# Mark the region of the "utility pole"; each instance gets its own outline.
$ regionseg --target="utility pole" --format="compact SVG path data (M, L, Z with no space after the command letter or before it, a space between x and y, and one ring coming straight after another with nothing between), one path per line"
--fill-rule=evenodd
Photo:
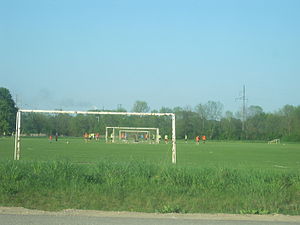
M245 127L246 115L246 98L245 89L245 85L243 85L243 94L242 99L243 103L242 116L243 121L242 126L242 130L245 131Z
M242 131L245 132L245 128L246 114L246 103L247 99L246 98L245 85L243 85L243 89L242 96L239 97L235 100L242 100L243 104L242 109Z

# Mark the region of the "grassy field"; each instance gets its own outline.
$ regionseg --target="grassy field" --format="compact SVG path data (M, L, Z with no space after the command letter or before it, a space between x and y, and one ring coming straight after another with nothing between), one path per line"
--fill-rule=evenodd
M46 138L22 138L22 144L21 161L12 161L13 155L13 139L3 137L0 141L0 206L20 206L48 210L56 210L68 208L106 210L117 210L170 213L168 212L191 213L201 212L222 213L246 213L265 214L269 213L300 214L300 144L290 143L271 145L263 143L221 142L208 142L204 144L196 145L193 141L187 144L179 141L177 145L177 165L171 165L171 144L106 144L102 141L85 143L82 139L73 138L65 139L50 143Z
M300 171L300 144L290 143L277 144L257 143L229 142L209 142L197 145L192 140L187 144L181 141L177 141L177 162L178 166L200 167L212 167L270 169L281 170L293 170ZM80 138L59 139L59 141L50 143L47 138L22 138L21 147L21 160L67 160L77 163L92 163L104 159L116 162L124 162L132 160L140 160L152 162L159 164L170 164L171 160L171 144L111 144L106 144L103 139L99 142L93 141L86 143ZM14 143L12 138L0 138L0 159L8 160L13 158Z

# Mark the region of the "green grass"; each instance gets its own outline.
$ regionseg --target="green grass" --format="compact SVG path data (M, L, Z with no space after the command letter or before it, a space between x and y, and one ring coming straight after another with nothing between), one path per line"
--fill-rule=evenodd
M287 170L300 171L300 144L290 143L278 144L254 143L232 142L209 142L197 145L191 141L187 144L180 141L177 144L177 166L186 166L195 168L212 167L216 166L230 168L247 168L283 170ZM158 145L154 144L107 144L103 141L86 143L80 138L75 138L61 139L57 142L50 143L46 138L22 138L21 147L21 160L67 160L77 163L94 163L103 159L115 162L124 162L132 160L140 160L162 164L171 164L171 144L166 144L162 143ZM8 160L13 158L14 143L12 138L0 138L0 159ZM69 144L65 143L69 140Z
M0 204L7 206L22 206L28 208L51 210L56 210L68 208L106 210L156 212L166 213L170 212L185 213L207 212L232 213L273 213L300 214L300 196L299 192L300 184L299 174L294 172L280 172L256 170L243 170L219 168L185 168L173 166L163 166L151 163L134 161L123 163L113 163L109 161L103 161L90 165L85 165L59 161L37 162L24 161L18 162L9 161L0 163Z
M20 206L48 210L56 210L68 208L105 210L116 210L154 212L177 212L249 213L264 214L269 213L300 214L300 145L291 143L272 145L263 143L221 142L210 142L198 145L192 142L188 144L179 141L177 147L177 165L171 165L171 145L161 144L157 145L139 144L106 144L102 142L94 142L86 143L81 139L69 138L67 144L65 139L61 139L57 142L50 143L44 138L22 138L21 161L12 161L13 155L13 139L3 137L0 141L0 206Z

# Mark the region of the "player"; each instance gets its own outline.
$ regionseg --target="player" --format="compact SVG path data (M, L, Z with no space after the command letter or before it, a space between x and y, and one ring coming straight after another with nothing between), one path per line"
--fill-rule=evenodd
M55 137L56 143L58 140L58 133L56 132Z
M200 137L201 136L196 136L196 144L199 145Z
M157 139L158 137L158 143L160 143L161 139L161 135L158 135Z
M185 142L186 144L188 139L187 134L185 134Z
M155 143L155 134L152 134L152 143Z
M92 132L89 136L89 140L91 140L95 138L95 134L93 133Z
M168 135L165 135L164 138L165 144L168 144Z
M204 134L202 137L203 144L205 144L206 140L206 136Z
M52 143L52 140L53 138L51 134L49 137L49 142Z
M114 136L114 134L112 132L110 136L111 142L113 142Z
M98 133L96 133L95 137L96 141L99 141L100 137L100 134Z
M88 141L88 137L89 137L88 133L85 132L84 135L84 139L87 144Z

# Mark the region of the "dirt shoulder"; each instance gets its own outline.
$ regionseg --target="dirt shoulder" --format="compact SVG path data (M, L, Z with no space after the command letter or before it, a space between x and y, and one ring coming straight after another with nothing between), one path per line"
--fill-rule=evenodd
M86 210L80 210L68 209L60 211L54 212L37 210L27 209L20 207L0 207L0 214L13 215L46 215L61 216L65 215L72 216L78 216L101 217L108 217L131 218L170 218L198 220L200 219L207 220L234 220L257 221L271 221L294 222L300 222L300 216L293 216L276 214L268 215L256 215L224 214L172 214L147 213L131 212L114 212L108 211Z

